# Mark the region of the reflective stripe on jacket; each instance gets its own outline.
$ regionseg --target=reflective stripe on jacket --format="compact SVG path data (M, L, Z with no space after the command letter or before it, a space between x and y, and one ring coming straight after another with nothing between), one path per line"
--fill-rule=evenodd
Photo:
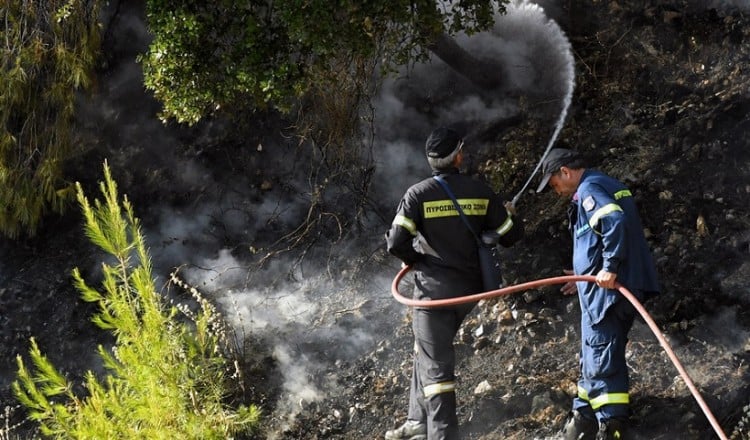
M483 291L475 239L461 219L452 201L438 182L431 178L427 178L409 188L401 199L391 226L386 235L387 251L408 264L413 265L417 294L422 299L439 299L477 293ZM500 197L484 182L459 173L456 169L440 172L454 194L476 233L494 229L500 236L500 245L509 246L522 236L522 228L507 212Z
M573 251L573 262L574 272L579 275L596 275L601 268L617 274L617 281L632 291L656 293L660 291L654 262L643 232L643 228L634 199L630 191L621 182L596 170L585 170L573 201L575 205L575 216L571 217L570 227L574 242ZM617 291L600 288L593 283L578 282L578 288L582 312L587 313L592 323L599 322L610 305L616 301L619 295Z

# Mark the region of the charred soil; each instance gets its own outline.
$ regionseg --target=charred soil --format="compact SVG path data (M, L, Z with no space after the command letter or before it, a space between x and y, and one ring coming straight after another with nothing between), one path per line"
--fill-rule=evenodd
M749 23L747 15L691 5L683 2L641 4L636 2L572 2L559 21L572 42L576 63L576 92L561 142L586 153L596 166L626 182L636 196L661 278L664 293L646 304L728 436L748 438L748 431L733 432L742 417L750 386L750 317L749 311L750 203L750 120ZM567 416L578 373L579 311L577 300L561 296L556 287L482 302L457 337L459 419L466 439L514 439L555 438ZM376 438L405 420L411 367L411 333L408 313L392 335L367 357L338 369L343 393L307 408L285 438ZM634 435L643 439L695 439L716 438L709 423L650 329L639 319L631 333L628 356L631 373ZM527 235L523 242L505 252L506 277L509 284L558 275L569 265L570 241L564 221L566 203L549 194L525 194L519 203ZM539 121L526 121L510 129L487 134L514 156L489 157L478 167L508 176L501 186L520 189L536 156L524 145L545 145Z
M663 293L646 304L728 435L749 415L743 411L750 393L750 159L750 18L744 12L695 6L690 2L570 2L556 18L572 43L576 63L576 90L561 141L586 153L599 168L627 182L636 197L661 278ZM551 287L482 302L464 325L457 339L459 420L466 440L555 438L567 416L578 373L579 303ZM9 425L19 424L7 437L34 432L10 392L17 354L25 354L32 334L49 357L74 379L80 374L80 353L111 341L89 321L93 308L79 300L69 277L74 266L93 271L97 258L84 238L77 215L50 220L36 239L2 243L0 282L0 399L10 409ZM268 438L309 439L377 439L406 418L412 339L408 310L394 301L379 301L358 313L335 318L356 323L373 315L390 317L391 331L368 352L353 359L328 359L325 346L313 347L325 367L322 376L336 383L339 391L314 402L300 402L294 420L267 420ZM631 371L634 434L641 439L715 439L708 422L649 328L639 320L632 330L627 356ZM566 204L553 194L526 194L519 201L527 237L514 247L503 251L506 282L513 283L560 275L569 264L570 240L563 220ZM543 149L524 149L523 145L545 145L548 122L531 119L481 135L506 147L499 155L476 158L478 171L502 174L504 188L520 188ZM169 179L169 171L149 174L144 169L122 183L144 219L151 203L166 200L176 204L188 194L158 194L159 182ZM257 381L255 398L272 415L281 390L271 354L255 361L246 381ZM214 148L202 159L222 166L216 173L243 173L244 169L219 158L233 155ZM399 265L381 250L371 271L396 275ZM750 438L746 427L733 438Z

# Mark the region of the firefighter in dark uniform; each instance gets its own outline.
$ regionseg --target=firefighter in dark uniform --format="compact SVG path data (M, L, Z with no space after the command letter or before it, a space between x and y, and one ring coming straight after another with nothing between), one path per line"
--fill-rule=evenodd
M421 300L439 299L463 296L483 292L483 287L475 239L457 212L450 197L434 178L426 178L408 189L401 200L394 219L386 237L388 251L413 268L415 286L414 297ZM443 308L414 308L413 313L413 330L415 341L415 350L407 421L401 427L386 432L385 439L423 439L438 440L459 438L455 390L455 355L453 340L463 320L474 307L475 303ZM463 157L463 141L455 130L441 127L431 133L425 144L427 158L435 176L441 176L451 189L475 231L493 231L500 244L508 247L522 236L522 228L519 221L515 221L501 199L487 184L459 172Z
M623 183L596 170L585 168L582 157L575 151L560 148L551 150L543 162L543 177L538 193L548 184L562 197L572 197L568 215L570 232L573 239L573 272L577 275L594 275L597 283L581 282L565 284L561 290L567 294L578 293L581 311L581 341L580 376L577 395L574 399L572 414L563 430L565 440L596 439L625 439L630 410L629 379L625 355L628 334L635 316L635 308L614 287L616 281L628 288L641 302L659 291L656 269L645 236L633 195Z

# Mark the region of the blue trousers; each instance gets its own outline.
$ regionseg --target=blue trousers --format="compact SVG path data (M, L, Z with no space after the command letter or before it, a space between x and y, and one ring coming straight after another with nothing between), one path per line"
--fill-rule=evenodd
M628 368L626 363L625 352L629 332L632 326L636 311L627 299L619 298L606 312L604 318L596 324L589 321L587 313L582 313L581 328L580 378L578 384L578 394L573 403L573 409L577 410L584 416L602 421L614 418L628 418L630 414L629 381Z

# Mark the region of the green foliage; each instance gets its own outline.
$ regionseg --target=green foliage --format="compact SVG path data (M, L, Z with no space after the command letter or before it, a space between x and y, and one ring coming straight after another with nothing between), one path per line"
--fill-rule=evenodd
M325 82L324 90L335 93L338 75L327 75L331 70L353 74L365 74L352 66L367 60L376 59L385 70L426 56L426 49L438 34L465 31L469 33L488 28L494 21L494 7L503 8L507 0L465 0L458 2L443 0L380 0L376 1L346 0L339 1L319 0L236 1L222 0L210 2L147 0L147 14L149 27L154 37L148 52L142 59L146 85L164 105L162 119L173 118L180 122L194 123L203 116L223 107L261 108L269 106L286 111L316 83Z
M59 438L138 439L226 439L236 433L250 431L258 423L259 411L255 406L230 408L226 402L230 392L229 361L223 354L223 339L219 330L219 317L211 306L204 302L198 312L190 314L191 326L178 320L178 311L173 307L166 307L154 284L149 257L137 219L127 198L119 204L116 186L105 163L105 181L99 185L104 199L90 203L78 185L77 196L85 218L85 234L96 244L114 257L111 264L103 264L102 292L87 285L77 270L73 273L76 286L85 300L98 303L100 309L93 319L101 328L113 331L117 341L111 351L100 346L98 350L108 373L102 382L89 371L85 378L86 397L79 397L73 391L73 387L41 352L35 340L31 340L30 356L34 369L27 368L22 358L18 356L18 377L12 386L19 401L29 410L31 419L39 421L42 434Z
M4 33L3 44L0 48L0 233L14 238L24 233L33 235L42 216L48 211L61 212L74 195L73 184L65 181L62 170L63 164L72 152L71 127L77 89L87 89L91 85L96 54L99 48L99 29L93 16L99 8L99 1L69 0L30 1L26 0L0 0L0 20Z

